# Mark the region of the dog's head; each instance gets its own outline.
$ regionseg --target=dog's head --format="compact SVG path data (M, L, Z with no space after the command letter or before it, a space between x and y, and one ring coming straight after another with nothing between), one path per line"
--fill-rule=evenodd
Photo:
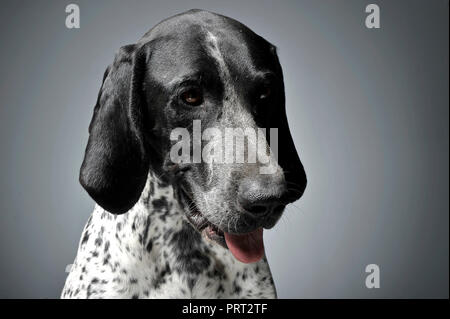
M240 23L227 17L204 11L193 10L163 21L151 30L136 44L122 47L116 55L114 62L107 68L89 129L90 135L80 175L81 184L96 202L111 213L120 214L130 209L140 197L150 169L165 182L171 183L191 223L209 238L229 248L238 259L246 262L258 260L262 255L262 228L271 228L278 220L287 204L300 198L306 186L306 176L290 134L286 116L283 76L275 47ZM261 135L264 131L257 128L267 128L266 135ZM266 152L276 147L278 152Z

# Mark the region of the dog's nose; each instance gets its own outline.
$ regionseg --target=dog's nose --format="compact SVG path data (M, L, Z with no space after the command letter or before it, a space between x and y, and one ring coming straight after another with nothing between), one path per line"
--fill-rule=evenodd
M286 186L284 180L275 180L268 175L260 175L255 178L246 178L240 183L238 191L238 201L242 208L255 217L261 217L273 213L279 213L284 209L285 205L282 200L286 192Z

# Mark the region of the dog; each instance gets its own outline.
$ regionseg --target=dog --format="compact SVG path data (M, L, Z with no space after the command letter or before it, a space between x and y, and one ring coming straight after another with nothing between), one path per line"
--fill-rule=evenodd
M236 20L204 10L190 10L162 21L145 34L137 43L124 46L116 53L114 61L106 70L89 129L89 138L80 172L80 183L97 204L83 231L76 256L62 292L61 298L276 298L276 290L264 251L263 230L272 228L280 218L286 205L300 199L306 187L306 174L298 155L287 122L282 68L277 56L276 47ZM276 128L280 145L276 156L269 156L273 171L269 174L262 174L260 161L223 164L203 161L174 163L170 156L174 141L170 133L177 127L192 129L194 120L201 120L203 133L206 127L214 127L221 132L227 127ZM273 148L268 134L263 141L264 152ZM249 153L250 139L241 153Z

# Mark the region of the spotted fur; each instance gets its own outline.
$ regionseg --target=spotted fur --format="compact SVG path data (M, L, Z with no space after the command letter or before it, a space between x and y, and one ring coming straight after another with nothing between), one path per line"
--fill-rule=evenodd
M172 186L162 184L153 174L149 174L144 190L139 200L129 212L121 215L112 215L97 205L88 220L82 234L76 258L65 284L61 297L66 298L275 298L276 293L269 266L265 257L258 263L246 264L237 261L228 250L204 238L190 225L174 196Z

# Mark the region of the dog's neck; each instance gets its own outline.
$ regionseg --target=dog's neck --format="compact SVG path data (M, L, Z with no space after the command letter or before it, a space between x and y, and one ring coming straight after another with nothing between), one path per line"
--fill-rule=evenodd
M127 213L120 215L110 214L97 205L87 223L83 232L74 266L68 278L63 296L71 297L77 291L83 291L84 297L125 298L204 298L275 297L275 290L267 262L264 257L260 262L252 264L244 264L237 261L228 250L207 240L189 224L181 207L175 197L172 186L164 184L150 173L140 199Z
M95 223L89 221L86 228L93 224L102 224L105 232L114 233L114 240L116 245L126 250L140 251L144 250L149 253L158 252L152 255L156 257L159 255L158 249L166 244L165 242L171 234L184 230L190 234L191 239L195 241L201 240L199 235L188 222L183 209L176 198L172 185L164 183L153 173L149 172L145 186L138 201L127 213L120 215L115 215L106 211L97 204L91 219L96 219ZM159 260L155 258L154 262Z

